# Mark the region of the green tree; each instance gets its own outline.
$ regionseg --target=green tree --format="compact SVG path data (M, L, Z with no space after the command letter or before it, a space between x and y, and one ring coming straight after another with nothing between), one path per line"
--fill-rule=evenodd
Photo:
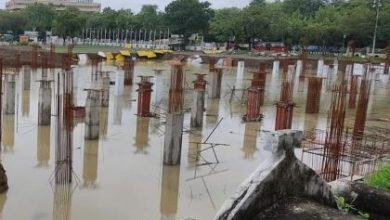
M81 15L80 17L80 13L78 9L73 7L68 7L64 10L59 12L58 13L54 22L54 33L64 38L64 39L68 37L74 37L80 32L82 28L85 24L85 21Z
M158 12L158 6L156 5L143 5L140 12L135 16L136 23L138 27L139 28L154 29L162 25L162 14Z
M135 25L136 21L135 22L135 17L132 11L130 10L122 9L117 12L116 23L117 28L125 29L129 29L130 27Z
M283 7L285 12L290 13L297 12L301 15L305 17L309 17L314 16L315 13L320 7L325 5L326 0L285 0L283 3Z
M210 7L211 4L208 2L199 2L199 0L175 0L168 5L165 9L165 18L167 25L171 28L172 32L180 34L184 36L186 42L191 34L200 32L204 34L208 29L208 23L210 19L213 15L213 11Z
M224 42L233 40L240 43L243 38L243 30L241 24L242 24L241 15L241 9L235 8L225 8L216 11L214 17L210 21L210 33L215 36L218 41Z
M310 43L314 44L325 45L336 45L343 46L343 31L341 25L342 15L337 7L331 5L329 6L320 8L312 19L308 20L308 24L304 32L308 34L304 37L307 39L310 39Z
M266 5L266 1L264 0L252 0L249 4L250 7L257 6L265 6Z
M56 14L56 12L52 6L39 3L34 3L36 4L28 5L26 9L21 12L24 13L28 19L28 24L27 28L28 28L34 31L42 32L49 31L51 30L53 26L53 22Z
M356 46L360 47L365 45L369 46L372 42L372 37L374 32L375 20L375 12L371 8L367 7L367 2L359 1L351 1L343 7L343 12L341 20L341 28L343 32L347 37L347 40L355 40Z
M0 14L0 30L3 32L11 31L15 34L22 34L26 26L28 21L24 13L22 12L16 12L2 11Z

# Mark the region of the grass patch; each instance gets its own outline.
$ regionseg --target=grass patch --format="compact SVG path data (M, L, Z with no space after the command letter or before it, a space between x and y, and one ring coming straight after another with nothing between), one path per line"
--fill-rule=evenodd
M96 53L100 51L118 53L119 51L119 50L123 49L122 47L112 46L108 46L90 45L75 45L74 49L73 47L73 52L78 54L81 53ZM56 53L65 53L68 51L68 47L61 46L57 46L56 49Z
M366 178L366 182L368 186L377 187L377 188L386 189L390 190L390 164L383 164L379 169L379 170L374 173L370 175Z

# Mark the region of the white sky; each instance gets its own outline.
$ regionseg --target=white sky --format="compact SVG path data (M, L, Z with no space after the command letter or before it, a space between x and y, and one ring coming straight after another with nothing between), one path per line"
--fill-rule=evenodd
M163 11L166 5L170 3L173 0L93 0L96 2L101 2L102 4L102 8L106 7L110 7L115 9L119 9L123 8L126 9L130 8L133 12L138 12L143 4L155 4L159 6L159 11ZM237 7L244 7L251 1L249 0L207 0L212 4L212 8ZM5 8L5 2L9 0L0 0L0 8Z

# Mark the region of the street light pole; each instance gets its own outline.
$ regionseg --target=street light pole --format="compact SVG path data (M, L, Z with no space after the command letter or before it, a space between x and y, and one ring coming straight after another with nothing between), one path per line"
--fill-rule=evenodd
M374 56L375 51L377 30L379 17L379 9L381 6L381 0L374 0L373 3L373 7L375 8L376 12L376 17L374 33L373 39L372 52L372 56Z

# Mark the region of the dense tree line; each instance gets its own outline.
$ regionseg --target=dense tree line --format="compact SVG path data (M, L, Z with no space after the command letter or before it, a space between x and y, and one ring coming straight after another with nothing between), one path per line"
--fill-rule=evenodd
M55 11L51 5L36 4L32 5L21 11L14 12L0 11L0 32L11 31L19 35L25 30L34 30L39 32L52 31L57 35L64 37L79 36L82 30L87 28L98 29L109 29L113 30L120 29L170 29L171 33L180 34L187 38L194 33L199 33L209 40L221 42L250 43L255 37L267 41L280 41L290 44L311 44L335 46L342 46L350 40L354 40L357 47L370 46L372 43L377 11L374 4L377 0L278 0L271 2L263 0L254 0L244 8L228 8L213 10L210 3L197 0L174 0L162 11L155 5L144 5L139 13L134 13L129 9L114 10L110 8L105 8L99 13L81 13L75 8L68 8L63 11ZM378 47L384 47L390 39L390 0L380 0L377 39Z

